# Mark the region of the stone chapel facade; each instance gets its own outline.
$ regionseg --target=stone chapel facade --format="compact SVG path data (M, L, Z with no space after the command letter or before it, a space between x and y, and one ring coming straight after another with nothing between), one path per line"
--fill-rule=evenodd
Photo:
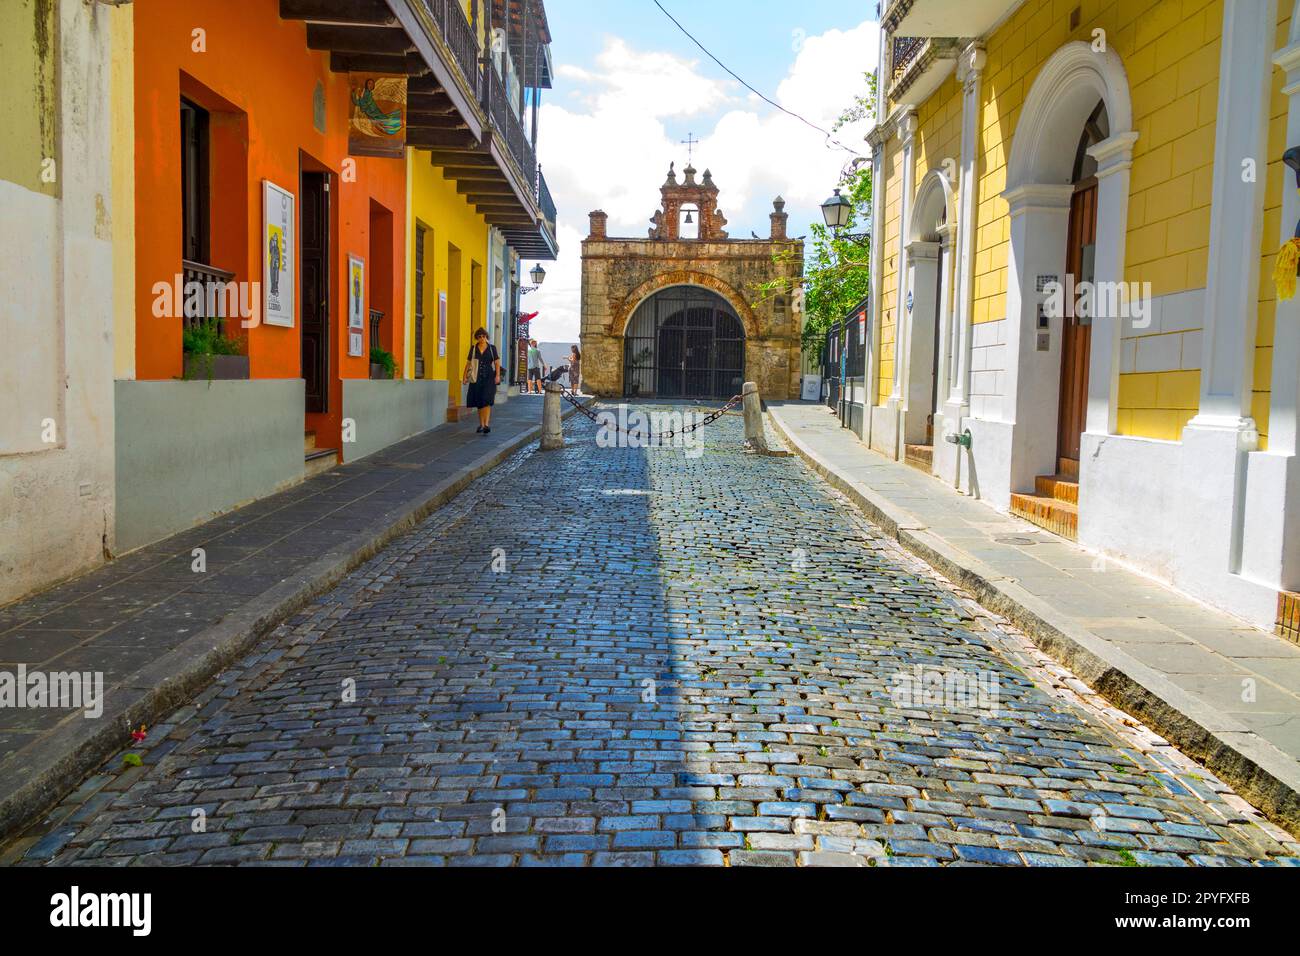
M732 239L725 230L727 221L718 207L718 190L708 169L697 183L695 168L687 165L682 183L671 166L647 239L608 237L606 213L598 210L590 214L590 236L583 242L581 339L584 389L601 397L726 399L740 393L744 381L756 381L765 400L799 397L801 368L800 345L801 318L788 291L803 273L803 242L788 238L788 218L782 198L775 199L769 238ZM777 278L785 279L778 292L765 292L759 287Z

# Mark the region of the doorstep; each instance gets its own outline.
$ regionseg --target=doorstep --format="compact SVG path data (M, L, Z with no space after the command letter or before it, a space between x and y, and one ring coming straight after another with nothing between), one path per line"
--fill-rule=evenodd
M1300 836L1300 647L1204 605L1145 576L1105 560L1012 515L1003 514L920 471L868 449L820 405L796 402L768 403L769 418L789 446L832 485L849 496L874 523L992 611L1007 618L1112 704L1130 713L1211 770L1275 822ZM1038 492L1069 498L1069 473L1046 477ZM1242 702L1242 687L1254 687L1254 701Z
M30 672L102 672L105 701L102 716L91 719L71 710L0 708L0 838L14 832L60 799L106 759L130 746L130 730L154 723L206 686L221 670L242 657L281 622L467 487L472 481L541 437L539 406L519 403L496 411L491 436L475 435L475 420L438 427L132 553L76 579L0 609L0 668L13 674L21 664ZM202 548L205 570L197 572L195 550ZM304 435L304 451L311 455L315 436Z

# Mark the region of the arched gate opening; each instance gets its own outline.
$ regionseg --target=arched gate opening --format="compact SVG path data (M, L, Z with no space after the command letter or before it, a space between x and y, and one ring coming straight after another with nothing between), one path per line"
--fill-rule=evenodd
M741 391L745 373L745 339L743 325L734 308L718 293L696 286L674 286L653 294L638 306L627 325L624 342L624 397L728 399Z

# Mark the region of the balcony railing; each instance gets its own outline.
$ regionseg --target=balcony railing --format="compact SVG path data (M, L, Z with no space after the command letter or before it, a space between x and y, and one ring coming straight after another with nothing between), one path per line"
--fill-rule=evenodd
M505 142L509 151L526 176L534 176L537 166L535 154L528 136L512 108L505 88L499 77L493 76L491 80L491 92L489 110L492 126Z
M183 312L185 329L193 329L213 324L220 335L226 336L225 318L239 316L239 302L233 286L234 273L190 260L183 260ZM202 287L201 302L197 302L191 292L194 282Z
M479 43L473 27L466 16L459 0L423 0L440 30L475 98L481 98L483 77L479 61Z
M380 333L380 329L384 314L381 310L369 310L369 351L372 354L381 348Z
M901 37L895 36L893 40L892 51L892 80L895 81L899 78L922 49L925 43L925 37Z
M505 83L497 72L491 58L482 58L478 36L458 0L422 0L452 53L460 72L486 114L490 124L526 179L531 184L534 197L553 235L556 227L556 208L539 166L530 136L512 107Z
M557 210L552 196L540 166L537 167L537 196L539 208L544 219L547 223L553 236L555 235L557 215Z

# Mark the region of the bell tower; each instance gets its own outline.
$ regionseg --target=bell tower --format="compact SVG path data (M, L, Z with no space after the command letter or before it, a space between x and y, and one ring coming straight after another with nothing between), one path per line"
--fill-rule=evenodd
M678 182L674 163L669 170L667 179L661 188L661 206L651 219L652 226L649 232L649 239L665 241L676 241L682 238L680 229L683 208L694 207L690 212L699 217L698 241L718 241L730 238L724 227L728 222L717 206L719 190L713 181L710 170L706 169L700 182L696 181L697 170L689 164L684 170L685 182Z

